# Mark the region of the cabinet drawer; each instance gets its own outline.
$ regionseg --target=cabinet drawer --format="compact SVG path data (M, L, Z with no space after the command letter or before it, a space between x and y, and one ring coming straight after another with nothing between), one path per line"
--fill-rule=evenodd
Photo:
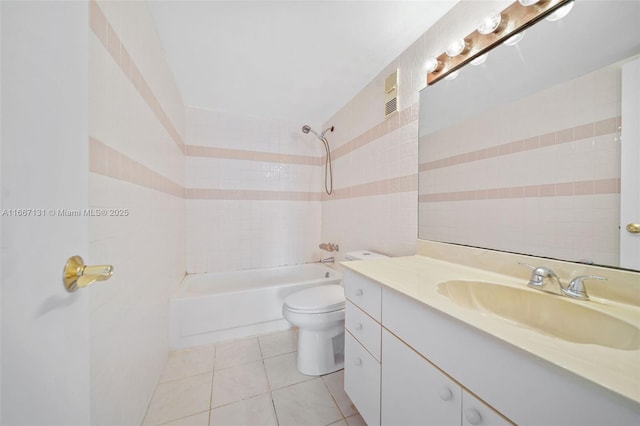
M381 287L378 283L352 271L346 271L344 277L345 294L346 298L359 307L377 321L381 322Z
M380 425L380 365L349 332L345 332L345 358L344 381L344 389L368 426Z
M380 361L381 325L351 302L347 300L345 306L345 328L373 355L376 360Z

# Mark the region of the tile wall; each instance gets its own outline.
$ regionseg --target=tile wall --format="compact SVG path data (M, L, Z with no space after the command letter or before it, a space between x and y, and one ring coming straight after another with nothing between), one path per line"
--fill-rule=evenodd
M420 188L420 235L430 239L573 260L595 259L601 264L618 264L620 176L621 76L620 66L613 65L487 112L445 129L423 136L421 141Z
M454 38L465 36L477 26L478 18L496 10L503 10L512 1L467 1L463 0L390 64L324 125L334 125L336 130L328 139L334 151L334 181L337 196L324 197L322 205L322 240L340 244L339 259L350 250L369 249L393 256L415 254L415 241L417 236L418 182L418 93L426 84L425 60L431 56L438 56ZM384 80L395 70L399 71L399 113L384 119Z
M215 272L296 264L319 260L321 201L323 150L321 143L314 136L301 133L301 124L284 120L269 120L196 108L187 108L186 115L188 142L186 164L187 248L187 273Z
M89 152L90 156L89 203L92 208L107 209L107 216L91 217L89 223L89 258L95 263L115 264L113 277L106 283L88 288L90 298L91 424L140 424L146 407L167 358L169 320L168 300L171 292L184 277L186 221L184 197L185 167L184 114L182 101L157 39L152 19L145 2L92 2L89 6Z

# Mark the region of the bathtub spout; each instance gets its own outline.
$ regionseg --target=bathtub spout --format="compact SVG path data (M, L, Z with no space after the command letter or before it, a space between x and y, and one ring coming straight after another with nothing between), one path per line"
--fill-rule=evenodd
M335 261L334 257L333 256L321 260L320 262L324 264L329 263L334 263Z

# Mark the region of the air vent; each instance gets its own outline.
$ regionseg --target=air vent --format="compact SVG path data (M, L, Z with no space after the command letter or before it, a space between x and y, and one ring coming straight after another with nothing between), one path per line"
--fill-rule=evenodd
M398 83L398 72L397 70L385 79L385 117L389 116L393 113L398 111L398 93L397 89Z

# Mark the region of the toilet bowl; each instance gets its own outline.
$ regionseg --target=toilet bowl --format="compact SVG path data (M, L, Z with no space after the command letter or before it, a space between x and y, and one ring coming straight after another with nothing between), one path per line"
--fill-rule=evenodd
M333 284L313 287L293 293L285 298L283 308L283 315L290 323L298 328L298 341L297 368L302 374L316 376L331 373L344 368L344 341L345 299L343 286ZM362 260L377 257L387 257L368 251L349 252L346 256L346 260Z

